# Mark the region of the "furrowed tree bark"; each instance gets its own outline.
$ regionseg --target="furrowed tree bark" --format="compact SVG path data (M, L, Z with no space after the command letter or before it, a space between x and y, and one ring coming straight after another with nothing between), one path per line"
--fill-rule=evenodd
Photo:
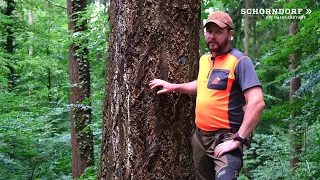
M86 168L94 164L93 139L93 133L90 126L92 119L92 111L90 97L90 63L85 57L88 53L88 48L81 46L86 42L85 41L81 44L71 43L69 47L69 69L71 88L70 102L71 128L72 152L72 174L73 178L79 178L84 172ZM86 9L86 0L67 0L67 10L69 19L68 28L71 35L79 37L87 28L87 21L85 20L79 22L81 17L80 13Z
M109 46L105 96L103 110L103 130L100 165L98 179L194 179L193 171L192 154L190 139L194 125L194 110L195 104L194 97L175 93L156 95L156 90L151 90L148 84L154 77L177 83L188 82L196 79L198 66L199 50L200 6L200 0L165 0L161 1L153 0L128 1L124 0L111 0Z
M294 112L291 112L291 119L290 128L291 132L290 135L291 141L290 139L291 149L290 157L291 155L290 162L290 168L292 173L293 173L297 165L300 161L300 160L299 156L302 151L302 131L297 128L302 124L293 118L297 112L292 111ZM295 92L300 88L301 84L301 79L299 78L295 78L290 81L290 90L289 95L291 103L292 104L294 104L298 102L298 98L294 96ZM289 69L290 72L295 70L300 64L301 63L298 57L297 53L294 53L290 55L289 64L290 62ZM289 30L289 35L294 35L296 34L298 29L299 19L298 19L291 23Z

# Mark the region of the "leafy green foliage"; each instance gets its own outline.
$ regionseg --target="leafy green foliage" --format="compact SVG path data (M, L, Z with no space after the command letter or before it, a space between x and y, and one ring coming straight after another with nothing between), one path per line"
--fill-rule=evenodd
M247 167L251 167L252 169L249 174L249 177L256 179L275 179L273 180L281 179L285 179L290 177L290 171L288 162L289 158L290 149L288 136L286 136L286 132L281 129L274 128L275 133L271 135L255 134L255 140L252 145L252 147L248 150L246 160L245 162Z
M14 24L13 28L15 49L13 54L8 54L5 48L6 34L0 34L0 103L4 105L0 107L0 179L71 179L71 152L69 104L68 51L70 41L68 35L66 9L60 7L65 7L65 1L53 0L49 3L44 1L16 1L14 18L19 16L19 20L1 14L0 32L6 32L6 24ZM92 64L92 90L93 124L95 139L95 161L98 162L100 153L102 105L105 71L108 25L106 13L95 5L91 5L83 14L89 21L88 31L83 36L88 39L86 46L90 51L88 57ZM16 80L14 89L8 90L8 77L9 72L8 63L14 68ZM95 167L87 170L85 177L95 179L97 172L98 163ZM28 24L28 13L31 9L33 17L33 25ZM81 39L73 39L73 41L81 43ZM29 55L29 50L32 50L32 55ZM4 5L0 9L6 9Z
M49 108L45 107L41 108L37 105L37 101L33 98L21 96L13 96L13 94L7 93L2 93L1 103L7 101L9 106L0 109L2 113L0 117L1 121L0 136L1 141L0 146L1 157L3 157L5 163L0 163L2 178L7 179L23 179L39 177L45 177L49 179L60 177L61 174L70 174L70 168L65 168L70 165L70 156L67 164L65 164L66 155L69 154L70 148L70 135L56 134L56 130L51 123L51 118L57 113L55 108ZM64 164L64 168L58 166ZM57 165L52 167L52 163Z

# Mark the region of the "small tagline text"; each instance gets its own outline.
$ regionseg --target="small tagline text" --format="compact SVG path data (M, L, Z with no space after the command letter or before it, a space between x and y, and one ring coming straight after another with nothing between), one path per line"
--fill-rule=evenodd
M288 16L283 15L285 16L275 16L277 15L273 16L268 15L267 17L266 15L266 19L277 19L275 20L280 19L278 20L283 19L300 19L301 20L306 18L307 17L303 15L299 16L290 16L292 15Z

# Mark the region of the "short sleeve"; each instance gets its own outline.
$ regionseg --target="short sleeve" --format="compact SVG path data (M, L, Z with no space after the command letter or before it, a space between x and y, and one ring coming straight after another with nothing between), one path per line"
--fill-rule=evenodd
M236 81L239 85L242 91L244 91L247 89L257 86L261 86L261 84L259 80L253 64L250 58L246 57L242 57L244 58L240 59L236 67L235 72Z

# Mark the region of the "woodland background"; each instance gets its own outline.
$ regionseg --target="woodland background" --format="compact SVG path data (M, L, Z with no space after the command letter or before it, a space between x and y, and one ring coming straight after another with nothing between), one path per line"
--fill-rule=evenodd
M102 113L108 61L109 17L110 6L107 0L86 1L71 13L75 20L73 30L67 15L67 2L63 0L0 0L0 179L91 179L97 179L98 175L102 136ZM244 168L239 179L318 179L320 175L320 57L319 49L320 21L320 2L311 0L273 1L249 0L245 1L203 0L201 4L201 20L205 19L211 11L223 10L230 13L235 25L233 47L248 53L255 65L262 84L266 107L256 130L251 148L246 152ZM87 132L91 138L88 145L78 144L81 152L81 147L91 152L85 160L84 166L78 167L71 163L73 151L72 139L70 122L77 112L81 116L86 113L90 110L87 120L80 129L74 128L79 132ZM88 94L82 96L81 104L85 107L83 111L77 110L72 102L72 87L77 86L72 80L70 64L72 57L81 57L78 62L84 62L90 88ZM243 16L240 12L244 7L251 8L295 8L310 9L312 12L299 21L291 19L272 19L262 15ZM202 32L200 31L199 53L207 52Z

